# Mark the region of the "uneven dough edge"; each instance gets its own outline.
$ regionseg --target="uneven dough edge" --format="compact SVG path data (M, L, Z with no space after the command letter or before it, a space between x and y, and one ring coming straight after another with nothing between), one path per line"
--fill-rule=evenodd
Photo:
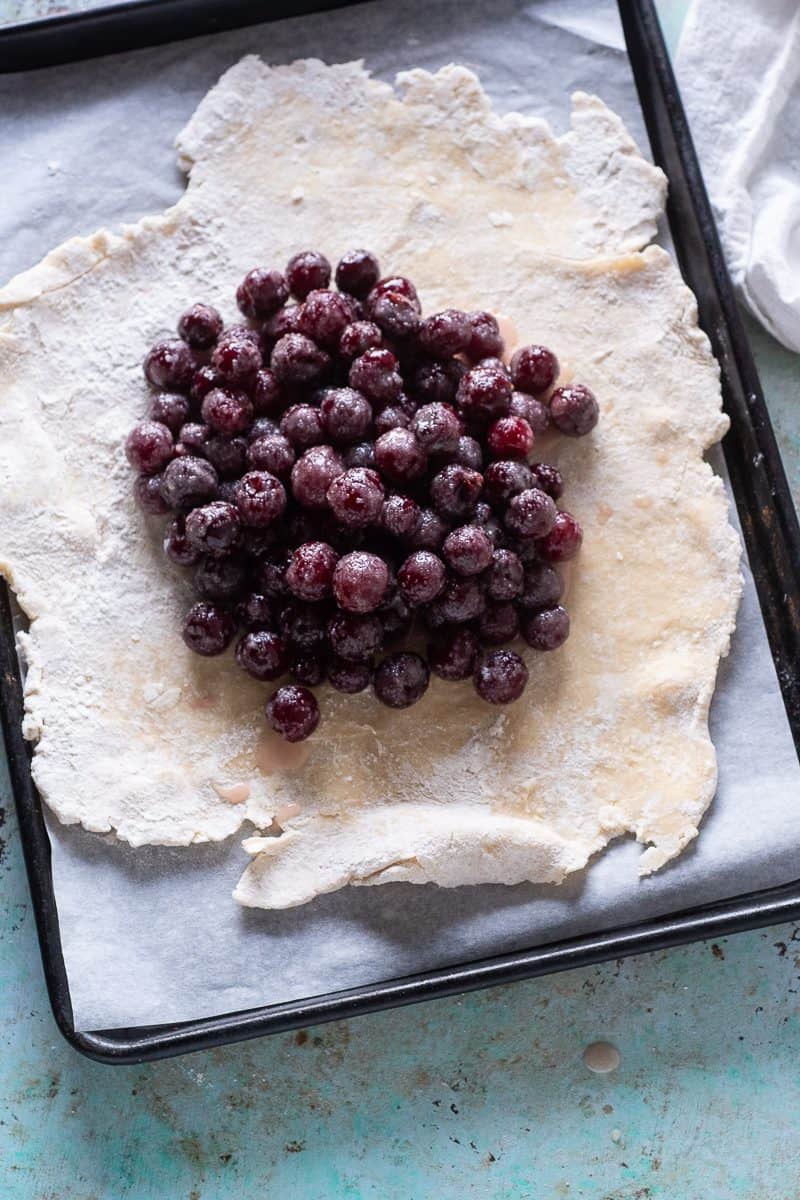
M390 882L435 883L443 887L488 883L515 884L532 879L559 884L570 873L585 866L590 854L603 844L599 838L595 845L563 839L540 822L462 808L410 805L309 821L277 837L252 837L243 844L255 857L232 894L245 907L287 908L304 904L315 897L348 885L369 886Z
M163 216L147 218L124 232L121 238L103 231L87 239L73 239L49 255L39 266L13 280L11 284L0 292L0 308L12 310L16 307L34 303L37 297L68 286L99 264L112 257L145 230L153 231L167 223L168 213ZM518 848L522 857L529 856L528 874L520 874L519 879L528 878L546 880L563 878L568 871L577 869L584 864L594 847L594 843L588 843L577 852L562 843L554 832L543 827L536 830L532 842L525 836L517 837L514 822L508 818L502 817L503 829L507 837L506 847L512 860ZM441 876L435 880L448 887L449 869L438 863L444 848L456 845L451 834L449 841L442 830L438 830L434 821L429 830L431 839L440 838L440 846L427 842L419 849L417 862L400 861L387 852L383 866L379 865L371 872L373 879L363 878L353 881L366 884L392 879L407 878L420 883ZM491 832L484 823L482 815L472 827L472 833L481 845L474 851L477 859L473 883L482 881L492 862L491 853L487 848L491 841ZM640 218L632 227L638 232L632 235L635 244L642 244L642 237L645 241L654 228L655 217L648 215L646 207ZM577 112L585 104L586 109L599 111L605 122L607 114L612 119L609 125L622 129L621 122L598 101L583 97L576 97ZM220 830L211 836L225 837L239 822L239 816L231 808L221 810L226 818L224 831ZM195 176L186 195L170 213L174 213L176 220L187 202L194 184L202 185L202 165ZM41 665L33 661L30 676L32 702L35 689L42 686ZM713 679L708 687L703 711L697 714L700 722L698 732L702 734L713 687ZM711 780L703 795L698 797L700 813L712 797L715 780ZM470 73L460 68L450 68L459 76L454 82L468 87ZM410 76L418 78L419 87L427 87L430 77L424 72L411 72ZM723 431L723 422L721 418L706 444L716 441ZM544 124L533 120L527 123L520 118L517 128L534 129ZM587 269L605 270L612 259L587 264ZM290 850L292 833L290 829L283 839L278 839L276 843L285 842L282 852ZM683 831L681 837L683 844L698 832L694 826ZM277 904L304 902L286 899L287 892L276 896ZM677 846L660 861L665 861L681 850L682 844ZM462 850L452 856L450 866L457 866ZM497 118L501 125L509 123L514 128L512 117ZM471 863L468 847L463 846L464 861ZM646 823L641 828L641 840L647 840ZM507 878L503 863L503 882L518 881ZM142 841L167 839L157 836L153 838L142 837ZM249 892L247 903L258 903ZM654 169L645 163L644 168L659 175ZM498 875L487 875L487 879L497 881ZM567 142L572 135L568 133L560 142ZM707 346L703 335L696 331L701 341ZM532 821L516 822L530 827ZM648 869L655 869L660 863L652 863ZM65 813L61 819L81 819L70 817ZM237 898L241 898L240 894L243 884L237 890ZM276 69L287 73L292 68ZM654 176L648 176L649 184L653 183ZM12 574L10 566L6 565L5 570ZM251 878L252 865L246 875ZM628 248L626 241L619 248ZM574 149L569 153L576 159ZM733 612L729 623L732 629ZM620 153L625 157L625 151L621 148ZM386 85L376 85L385 90ZM689 309L694 304L687 301ZM573 126L577 119L573 114ZM614 835L610 827L609 836ZM635 170L642 172L638 165ZM225 128L223 136L228 136ZM0 339L5 335L0 331Z
M203 181L208 164L248 130L294 98L301 87L318 108L358 114L368 113L372 104L382 106L398 120L439 138L445 128L451 151L485 175L493 171L498 179L507 178L512 188L534 191L546 172L554 170L559 186L575 190L582 215L574 229L570 257L640 250L655 236L666 198L667 180L662 170L643 157L622 121L599 97L578 91L571 94L570 131L556 137L546 119L513 112L497 113L474 71L452 63L434 72L416 68L398 73L393 86L373 78L360 61L328 65L317 59L300 60L286 66L269 66L255 56L247 56L230 68L204 98L176 140L179 163L194 183Z

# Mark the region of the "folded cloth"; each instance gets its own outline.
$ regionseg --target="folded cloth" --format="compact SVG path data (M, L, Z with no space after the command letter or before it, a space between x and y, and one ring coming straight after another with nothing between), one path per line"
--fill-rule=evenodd
M692 0L676 55L676 73L734 284L753 313L779 341L790 349L800 352L800 3L796 0Z

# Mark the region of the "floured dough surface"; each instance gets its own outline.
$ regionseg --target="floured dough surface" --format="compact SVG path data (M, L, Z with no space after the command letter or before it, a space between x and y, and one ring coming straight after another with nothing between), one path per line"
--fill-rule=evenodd
M253 859L235 893L243 904L285 908L349 883L560 881L616 836L629 831L646 844L641 869L654 870L690 842L715 789L716 765L706 720L719 658L727 650L739 593L738 540L728 524L723 487L701 456L724 433L717 368L697 324L694 301L665 252L646 248L663 204L664 177L641 158L618 119L595 97L575 96L571 132L556 139L543 121L494 114L475 77L462 68L404 74L395 92L353 64L330 67L312 61L271 69L248 57L222 77L178 139L181 162L192 171L186 195L173 209L121 232L70 241L0 292L0 562L32 624L20 641L28 663L26 733L36 741L33 769L39 790L60 818L140 844L224 839L246 822L283 835L247 838ZM136 511L122 442L147 404L140 366L144 352L190 302L203 298L233 320L235 283L255 263L281 264L298 249L317 246L334 259L356 243L376 250L386 270L414 277L426 312L448 304L501 311L524 340L550 343L566 368L599 395L602 420L590 438L555 443L552 456L569 480L564 503L585 525L585 545L569 576L571 637L555 655L527 654L532 679L522 702L501 711L481 703L470 686L435 681L417 707L390 713L366 694L348 698L320 688L323 721L310 742L289 749L264 728L265 689L236 668L231 655L203 661L185 650L178 629L190 599L188 582L162 558L159 525Z

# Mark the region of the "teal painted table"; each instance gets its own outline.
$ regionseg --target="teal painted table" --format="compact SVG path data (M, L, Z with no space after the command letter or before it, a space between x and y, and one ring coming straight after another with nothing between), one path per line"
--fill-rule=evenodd
M800 926L786 926L530 982L144 1067L111 1069L82 1060L62 1041L49 1014L7 778L0 781L0 1200L249 1200L284 1197L294 1200L563 1200L792 1200L800 1194L800 1073ZM800 362L750 327L767 395L796 498L800 493ZM622 1055L617 1071L592 1075L581 1060L585 1046L598 1039L612 1040ZM668 32L674 39L684 3L661 4Z

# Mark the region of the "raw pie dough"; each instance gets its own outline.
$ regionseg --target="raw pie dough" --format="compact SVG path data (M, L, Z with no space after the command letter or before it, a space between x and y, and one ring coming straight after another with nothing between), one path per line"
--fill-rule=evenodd
M494 114L475 76L459 67L400 75L396 90L371 78L359 63L328 66L313 60L270 69L251 56L226 72L177 140L189 188L173 209L123 230L69 241L0 292L0 565L32 623L19 640L28 665L25 734L37 743L32 767L40 792L62 821L141 843L185 844L228 837L249 820L261 834L244 842L253 859L234 893L244 905L280 908L352 884L562 881L615 837L631 831L642 844L641 872L655 871L690 843L715 790L716 764L706 719L720 656L727 652L740 590L738 539L728 523L724 487L702 456L725 433L716 363L696 322L695 302L664 250L650 246L666 192L662 174L641 157L618 118L596 98L575 94L570 132L557 139L542 120ZM234 285L254 263L281 264L297 249L318 246L334 259L355 243L375 249L386 269L414 277L426 312L448 304L502 311L525 341L544 341L601 400L602 418L593 436L553 448L569 482L565 503L584 523L586 538L570 580L571 638L555 655L528 654L532 679L523 701L502 711L481 703L470 686L435 680L421 703L400 715L382 708L369 694L344 697L321 688L322 725L310 743L288 750L264 729L265 688L238 671L230 656L202 661L184 649L178 629L190 596L187 582L162 558L159 530L134 509L122 440L147 403L140 363L146 348L195 299L213 302L232 321Z

